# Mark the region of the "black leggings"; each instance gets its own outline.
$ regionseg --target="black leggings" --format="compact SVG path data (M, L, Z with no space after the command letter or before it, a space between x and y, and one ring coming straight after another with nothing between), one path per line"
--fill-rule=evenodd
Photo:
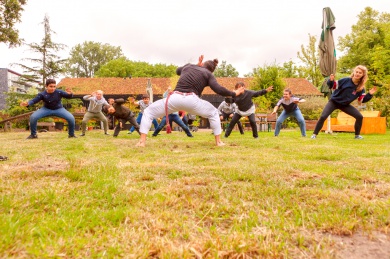
M235 112L230 123L225 133L225 136L228 137L233 129L235 125L239 120L242 116ZM257 127L255 119L255 114L252 113L248 118L252 129L253 137L257 138L258 136Z
M362 129L363 116L356 108L349 104L347 105L343 105L336 103L332 100L330 100L326 105L317 123L314 131L313 134L317 135L322 128L325 121L328 117L334 110L339 109L349 115L355 118L356 119L354 127L355 131L355 135L360 135L361 127Z

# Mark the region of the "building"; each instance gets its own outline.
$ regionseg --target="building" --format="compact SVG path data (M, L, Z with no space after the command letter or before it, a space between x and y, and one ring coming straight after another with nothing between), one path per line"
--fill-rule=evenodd
M6 108L6 93L10 92L25 93L31 88L38 88L39 86L39 82L31 83L25 83L20 79L24 76L23 75L12 70L5 68L0 68L0 110L2 110Z

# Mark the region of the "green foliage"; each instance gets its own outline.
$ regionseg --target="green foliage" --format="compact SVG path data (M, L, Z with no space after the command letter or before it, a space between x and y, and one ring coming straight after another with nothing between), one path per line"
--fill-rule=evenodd
M323 81L323 77L320 71L319 64L319 53L318 48L316 44L316 37L309 34L309 44L306 48L301 44L301 53L299 52L297 53L298 57L305 65L299 68L299 77L305 78L312 83L315 87L320 88Z
M281 77L286 78L297 78L299 74L298 71L299 70L297 66L296 66L292 60L288 61L290 62L284 62L281 68L280 69Z
M280 68L275 64L271 65L264 65L263 67L259 67L253 70L253 78L250 89L255 90L259 90L268 88L269 86L273 86L273 91L269 92L265 95L253 99L253 100L257 107L257 111L267 111L272 109L276 105L277 101L281 98L285 84L284 80L282 78L282 74Z
M12 1L0 1L0 42L7 44L11 47L15 47L20 45L22 43L22 39L19 38L19 31L15 28L15 24L21 21L21 12L24 10L22 6L26 4L27 0L14 0Z
M72 77L94 77L95 73L99 70L101 66L112 60L117 59L123 57L121 47L115 47L108 44L104 44L90 41L86 41L82 44L78 44L70 50L70 56L67 63L67 72L71 74Z
M227 64L227 62L225 61L221 61L223 62L219 65L217 67L214 72L214 76L217 77L236 77L240 74L239 73L231 64Z
M95 77L102 77L137 77L166 78L171 77L176 75L177 66L173 65L158 64L152 65L146 62L128 60L128 59L123 57L118 59L113 60L104 65L96 72Z
M339 37L339 48L346 53L338 60L338 71L344 73L350 74L353 68L360 64L364 65L368 68L369 80L366 88L369 89L373 86L380 86L378 91L372 100L375 110L380 110L383 117L384 116L390 117L388 96L390 92L390 17L389 13L380 13L367 6L358 16L358 22L352 26L352 32L344 37Z
M318 120L325 106L328 101L328 99L323 97L310 97L306 98L303 98L307 101L299 104L299 109L300 109L303 116L304 116L305 120Z
M46 14L43 21L44 29L44 37L41 43L31 43L26 45L30 47L31 51L40 55L40 58L29 58L23 59L33 63L39 64L37 66L31 67L24 65L20 63L17 65L23 68L25 74L21 79L28 82L31 81L41 81L42 84L44 84L47 78L54 78L65 71L64 66L66 60L61 59L56 53L60 50L65 48L65 44L54 43L51 38L51 34L55 32L50 29L49 17Z

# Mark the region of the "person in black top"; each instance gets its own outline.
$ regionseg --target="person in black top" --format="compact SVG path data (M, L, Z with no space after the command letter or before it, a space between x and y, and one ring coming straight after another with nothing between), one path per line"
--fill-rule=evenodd
M152 122L153 118L159 118L177 111L183 110L192 114L201 116L209 119L211 130L212 128L215 139L216 146L221 146L225 145L220 138L221 131L219 114L217 108L207 101L200 99L199 97L206 86L210 86L213 91L223 96L237 96L243 93L243 89L238 89L234 91L231 91L220 85L218 83L213 73L218 63L217 59L207 61L202 64L203 56L200 56L198 65L188 64L177 68L176 72L180 77L174 90L165 98L155 102L145 109L141 122L140 128L141 136L137 146L144 147L146 142L146 137Z
M258 91L249 90L245 90L245 84L242 82L240 82L235 85L235 89L237 90L241 89L245 92L239 96L234 97L234 101L238 108L231 121L225 133L225 138L229 137L235 125L239 120L243 116L247 116L249 120L252 129L253 137L258 139L258 135L257 128L255 118L255 106L252 100L253 97L257 97L265 94L273 90L273 86L269 86L267 89Z
M315 129L311 138L315 139L327 118L334 110L339 109L349 115L356 119L354 127L355 127L355 139L364 139L360 135L360 131L362 127L363 119L363 115L354 107L350 103L357 99L361 102L365 103L372 99L373 95L377 92L377 87L374 87L365 95L365 84L368 79L368 71L366 67L362 65L359 65L354 68L353 72L350 77L343 78L337 81L334 80L334 76L332 73L327 83L329 88L334 90L330 100L325 107L316 125Z
M278 102L274 108L273 112L270 114L276 114L277 110L281 105L284 109L283 111L277 119L276 124L275 131L274 135L277 136L279 135L282 124L283 123L285 119L292 116L296 118L298 122L301 132L302 137L306 137L306 127L304 118L297 104L300 103L305 102L305 99L303 99L293 96L291 90L289 89L284 89L283 94L283 96Z

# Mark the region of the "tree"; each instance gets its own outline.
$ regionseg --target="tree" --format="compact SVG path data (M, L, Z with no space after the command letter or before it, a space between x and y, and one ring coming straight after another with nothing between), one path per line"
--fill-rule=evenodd
M225 61L221 61L223 62L219 65L217 67L214 72L214 76L217 77L237 77L239 74L235 68L230 64L226 64L228 63Z
M78 44L71 49L69 60L68 58L67 71L74 77L94 77L95 73L99 70L101 66L109 62L109 61L123 57L121 47L115 47L108 44L104 44L96 42L90 41L86 41L82 44Z
M251 83L251 90L258 90L265 89L272 85L274 87L272 91L264 95L254 99L254 101L257 105L258 109L264 111L271 110L277 102L281 97L283 93L283 90L286 84L283 79L283 75L281 71L280 67L275 64L271 65L264 65L263 67L259 67L253 70L253 79Z
M156 78L160 77L167 78L174 76L176 73L177 66L172 65L158 64L152 65L146 62L128 60L128 59L123 57L109 62L101 67L96 73L97 78L98 77L147 77Z
M51 38L51 34L56 32L51 30L49 20L49 18L46 14L43 21L44 29L44 37L41 43L33 43L27 44L32 52L37 53L41 56L38 58L28 58L22 59L34 63L39 64L34 67L30 67L23 64L16 64L24 68L24 73L28 73L21 78L27 78L26 82L27 81L38 81L42 80L40 84L44 85L47 78L55 78L60 74L64 72L64 65L66 60L62 59L55 53L60 50L64 49L66 46L63 44L58 43L54 43Z
M1 0L0 3L0 42L7 44L11 47L19 46L22 41L19 37L19 31L16 29L14 27L16 23L21 21L21 13L24 9L21 7L26 4L26 0Z
M367 6L358 16L358 20L356 24L352 26L352 32L344 37L339 37L339 48L346 53L338 60L338 72L350 74L353 68L360 64L364 65L368 68L369 80L367 86L368 90L373 85L379 86L379 90L371 101L374 103L374 108L380 110L382 116L390 116L390 102L388 96L390 92L390 14L378 12Z
M304 66L300 66L298 70L299 70L300 77L304 77L314 85L314 86L319 87L321 86L323 81L323 77L320 71L319 66L319 54L318 49L316 45L316 37L309 34L309 44L306 48L301 44L301 54L299 51L297 54L298 58L304 63Z
M281 68L280 66L280 72L282 77L285 78L294 78L298 77L298 69L293 61L290 60L289 62L284 62L282 66Z

